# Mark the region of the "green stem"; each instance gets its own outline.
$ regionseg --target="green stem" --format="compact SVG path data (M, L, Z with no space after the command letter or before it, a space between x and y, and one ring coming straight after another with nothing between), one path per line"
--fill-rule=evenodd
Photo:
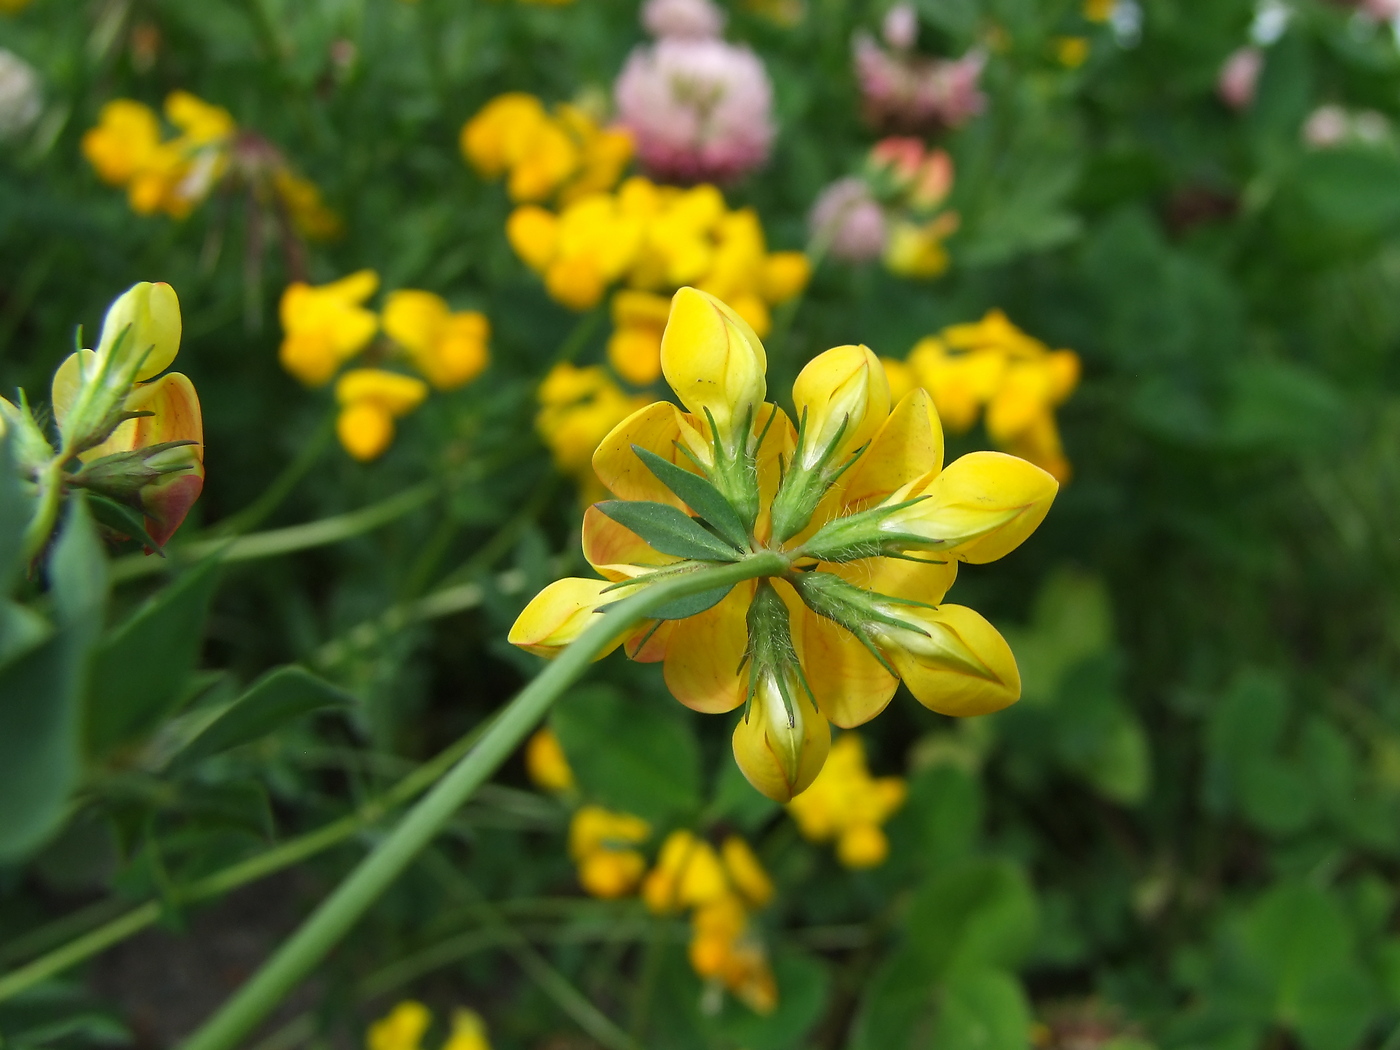
M299 453L252 503L208 530L208 536L218 538L240 535L258 526L277 509L298 483L317 463L326 450L335 432L335 413L328 413L321 421L311 438L303 444Z
M55 527L63 493L63 464L68 457L60 452L44 468L38 478L37 508L25 532L25 556L28 561L34 559L43 551Z
M308 975L471 796L491 776L541 720L555 701L620 635L666 603L724 585L784 572L789 562L782 554L766 551L733 564L719 565L657 584L614 605L501 710L478 744L414 807L241 989L204 1025L181 1045L182 1050L233 1050L297 983Z
M367 803L354 813L255 856L211 874L171 893L176 902L187 903L214 897L291 866L348 839L426 789L469 750L490 723L478 726L426 763L411 772L379 798ZM78 964L157 922L162 914L162 903L152 900L136 906L86 934L0 977L0 1003L35 985Z
M168 560L147 557L139 554L123 556L111 564L111 577L114 584L159 572L173 562L195 561L208 556L217 556L224 562L252 560L282 555L339 542L376 529L425 505L437 494L438 486L433 482L426 482L412 487L382 501L348 513L294 526L256 533L234 539L214 539L195 542L174 550L176 557Z

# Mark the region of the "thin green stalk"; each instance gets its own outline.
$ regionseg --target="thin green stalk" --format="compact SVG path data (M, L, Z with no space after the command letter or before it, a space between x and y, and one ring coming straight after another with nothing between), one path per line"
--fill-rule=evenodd
M51 535L56 524L63 492L63 463L67 457L60 453L47 464L39 475L37 505L34 515L26 529L24 547L26 560L36 558L43 550Z
M345 841L423 791L468 751L490 723L480 725L399 781L382 796L363 805L358 811L173 891L171 896L181 904L215 897L293 865ZM37 984L80 963L159 921L163 909L160 901L150 900L129 910L88 933L0 977L0 1003Z
M580 354L605 314L600 307L583 314L561 344L555 355L554 364L569 362Z
M245 561L277 556L336 543L372 531L425 505L436 495L439 486L434 482L425 482L405 490L380 502L343 514L299 525L256 533L234 539L214 539L199 541L174 549L174 558L166 560L136 554L123 556L111 563L111 579L115 584L162 571L171 562L195 561L208 556L217 556L223 561Z
M258 526L276 510L302 479L317 463L326 450L335 432L335 413L331 412L325 415L310 439L303 444L297 455L254 501L242 510L223 520L206 532L210 538L221 538L240 535Z
M498 713L492 725L477 744L404 818L209 1021L181 1045L183 1050L231 1050L320 962L471 796L521 744L563 692L584 673L592 661L632 626L666 603L714 588L785 571L789 561L780 553L765 551L736 563L711 567L660 583L616 603Z

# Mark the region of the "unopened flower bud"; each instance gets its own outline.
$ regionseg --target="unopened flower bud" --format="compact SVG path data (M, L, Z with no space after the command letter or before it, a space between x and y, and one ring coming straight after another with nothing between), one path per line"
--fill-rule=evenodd
M748 440L744 428L750 426L766 395L766 355L761 342L749 324L717 297L685 286L675 294L661 346L662 369L666 379L687 409L701 419L712 418L722 444L733 451Z
M883 367L868 347L848 345L826 351L807 364L796 379L793 390L795 406L804 426L800 465L811 470L824 458L837 465L850 453L868 443L889 414L889 390Z
M769 671L762 675L746 715L735 727L732 742L736 762L750 783L765 796L786 803L808 787L820 771L830 746L830 729L826 720L809 700L795 676L780 683L777 672Z
M163 283L139 282L113 302L105 317L97 352L99 356L117 354L109 367L112 375L125 374L129 362L135 365L134 381L144 381L164 371L174 359L179 349L182 329L178 298L170 285Z

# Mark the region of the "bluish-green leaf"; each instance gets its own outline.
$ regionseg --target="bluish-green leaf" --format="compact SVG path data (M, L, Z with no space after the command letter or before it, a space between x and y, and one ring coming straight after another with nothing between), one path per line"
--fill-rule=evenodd
M612 500L595 504L600 511L639 536L658 552L681 558L709 561L738 561L740 552L677 508L666 504L642 501Z
M164 720L188 694L184 686L196 663L202 645L205 617L218 577L218 562L209 559L154 595L144 606L102 640L94 655L93 676L88 698L87 737L91 753L99 755L150 732Z
M741 519L730 503L708 479L674 464L646 449L633 444L633 451L660 481L710 525L719 535L737 548L743 548L748 541L747 531Z
M231 703L195 736L179 756L179 762L190 762L253 741L302 716L317 710L348 705L352 699L348 694L301 667L291 666L276 669L261 677L245 692Z

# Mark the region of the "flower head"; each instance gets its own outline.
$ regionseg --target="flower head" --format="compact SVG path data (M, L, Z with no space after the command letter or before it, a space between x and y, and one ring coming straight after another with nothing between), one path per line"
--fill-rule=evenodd
M366 1034L366 1050L421 1050L422 1042L432 1023L432 1014L421 1002L406 1000L396 1005L390 1013L370 1026ZM459 1008L453 1011L450 1031L447 1039L442 1045L442 1050L490 1050L485 1024L480 1015L473 1010Z
M985 55L975 50L957 59L928 58L905 50L887 51L869 33L861 32L853 39L853 60L867 122L878 129L908 132L922 132L960 127L985 108L986 99L979 86L980 75L985 64Z
M809 790L790 801L788 810L804 837L816 842L836 841L839 861L848 868L864 868L878 866L887 858L889 846L881 826L903 803L908 791L904 779L897 777L872 778L867 768L863 744L858 734L847 732L838 737L821 772Z
M645 399L628 396L600 366L578 367L563 361L550 370L538 389L539 410L536 416L536 430L550 451L556 467L560 472L574 477L579 484L583 498L588 502L602 497L603 491L592 469L592 456L601 442L619 423L645 404Z
M715 562L742 562L754 552L779 555L787 568L713 596L708 606L642 624L622 644L631 659L663 662L665 682L676 699L698 711L719 713L746 708L734 731L735 760L758 790L785 802L816 778L829 745L829 721L848 728L872 719L890 700L902 676L919 702L937 711L960 716L997 710L1020 696L1014 659L994 628L972 610L942 603L960 561L978 564L1001 557L1023 541L1043 518L1058 488L1053 477L1022 459L991 452L965 456L943 471L942 430L930 396L916 388L891 409L883 369L865 348L842 346L817 357L805 368L793 399L805 408L800 428L766 397L763 345L716 298L683 288L676 297L663 339L662 369L685 409L660 401L633 412L604 439L593 456L594 471L616 499L590 508L584 518L583 552L602 579L561 581L541 592L523 611L511 641L549 655L579 635L622 586L632 591ZM684 532L676 511L692 516L691 545L678 545L647 523L663 519Z
M477 311L452 312L442 297L427 291L404 289L391 292L385 299L382 321L386 334L406 350L417 368L435 388L442 390L455 389L475 379L489 364L488 340L491 328L485 316Z
M629 57L614 87L619 119L634 135L639 161L655 177L682 182L732 181L766 163L775 133L772 117L772 87L761 60L749 48L720 40L667 37L650 46L639 46Z
M651 829L647 822L630 814L616 813L595 805L584 805L574 812L569 831L569 851L577 866L580 883L590 895L609 899L624 896L633 891L641 880L646 870L646 859L635 847L650 837Z
M11 51L0 47L0 139L12 139L28 129L39 117L43 104L41 82L38 72L28 63Z
M363 270L319 287L295 281L284 290L279 309L284 336L279 353L283 367L307 385L318 386L330 381L339 367L366 346L378 331L379 323L375 313L363 305L378 287L378 275L372 270Z
M710 0L647 0L642 9L642 22L648 33L657 38L682 38L697 39L718 38L723 31L726 19L725 13Z
M1217 91L1221 99L1231 108L1238 111L1248 109L1253 103L1259 78L1262 72L1264 61L1264 52L1257 46L1244 46L1231 53L1222 65L1217 79Z
M417 408L427 396L428 388L423 381L411 376L376 368L357 368L344 373L336 383L335 394L340 410L337 421L337 434L343 447L355 458L363 462L377 458L387 449L394 436L396 420Z

